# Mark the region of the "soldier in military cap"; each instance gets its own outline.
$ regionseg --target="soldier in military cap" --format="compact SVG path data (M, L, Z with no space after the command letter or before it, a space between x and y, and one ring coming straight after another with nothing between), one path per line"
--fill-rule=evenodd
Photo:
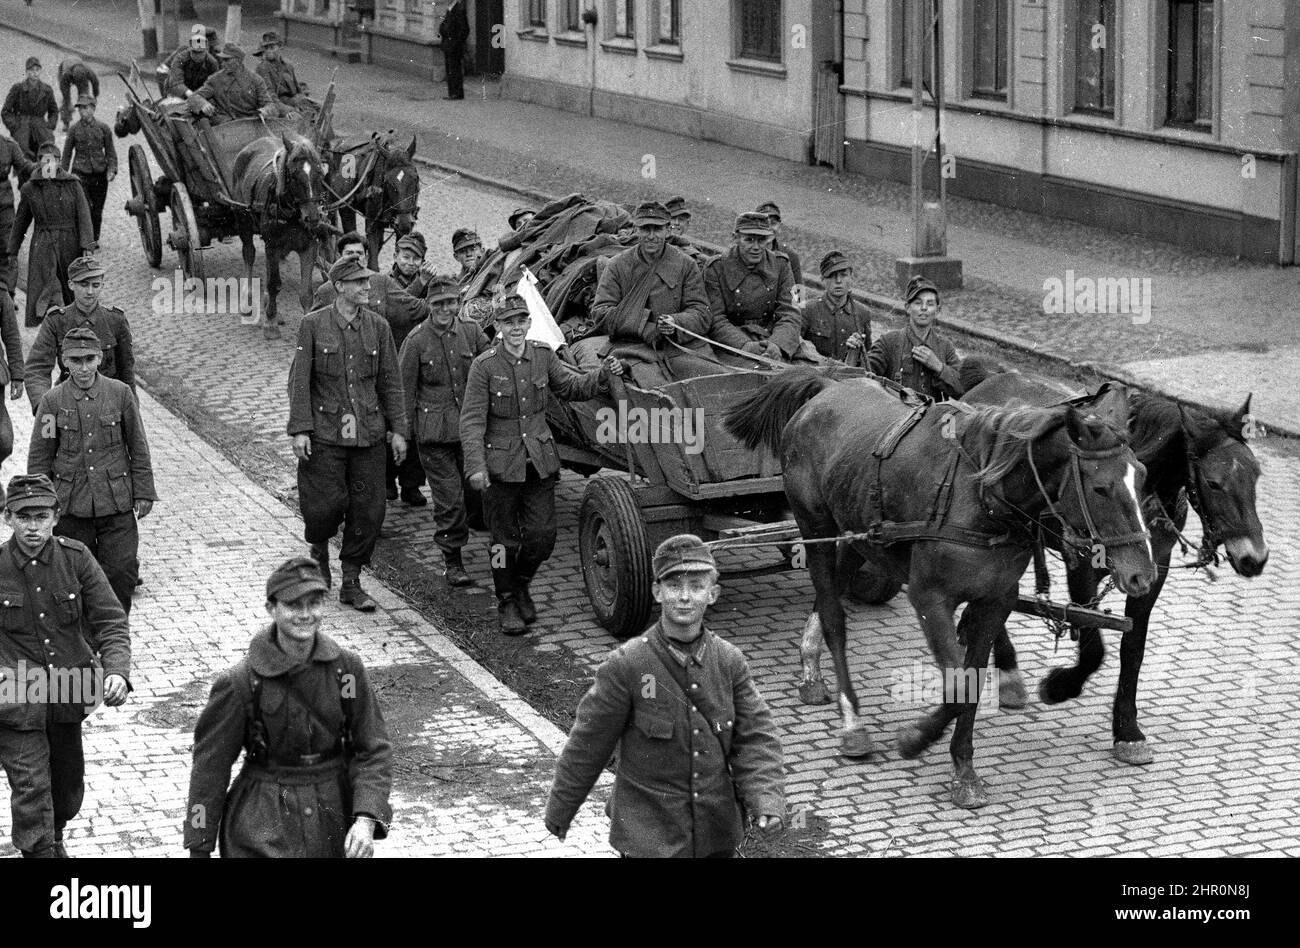
M453 257L462 268L457 278L460 286L466 285L477 269L484 255L484 250L482 242L478 234L473 230L462 228L455 231L452 237Z
M908 315L907 327L887 332L877 339L868 352L868 367L872 373L895 381L937 401L960 397L965 392L959 377L961 359L955 348L934 326L940 310L939 291L935 285L922 276L915 276L908 284L905 301Z
M621 361L608 356L600 366L581 374L561 361L546 344L525 339L531 322L525 300L511 293L494 312L498 339L470 364L459 421L465 468L472 488L483 492L484 515L491 535L491 559L501 632L510 635L522 634L537 615L528 587L538 569L550 557L556 537L554 492L560 469L559 456L544 413L550 396L570 401L586 401L607 390L609 377L624 373Z
M148 444L133 392L125 383L99 375L103 346L93 331L83 327L69 331L62 342L62 360L71 377L48 390L38 402L28 456L28 472L52 477L63 513L56 532L85 543L100 564L124 610L129 614L138 572L138 520L148 516L156 499Z
M11 788L13 845L27 857L67 857L63 841L65 825L79 813L84 794L84 760L80 722L100 701L109 706L121 706L128 698L131 652L127 618L101 567L82 542L55 534L61 508L55 487L44 474L28 474L11 478L5 500L4 521L14 532L0 547L0 758ZM33 686L35 673L45 685L39 696Z
M382 713L361 658L321 630L326 583L315 560L297 556L278 566L266 583L266 609L272 621L253 637L246 656L215 679L207 704L196 723L189 793L184 824L184 845L192 857L207 858L219 843L222 857L373 857L374 840L386 838L391 821L391 745ZM229 773L243 750L244 766L232 785Z
M445 578L450 586L466 586L474 584L464 568L461 551L468 539L468 524L471 519L482 522L481 496L478 490L467 489L463 454L460 438L460 415L470 368L475 358L489 348L489 341L476 320L457 316L459 289L451 278L436 278L427 295L434 308L431 316L408 336L398 354L409 417L408 450L418 447L433 499L435 526L434 540L442 552L446 566Z
M305 537L329 584L328 544L343 524L341 602L361 611L373 611L377 606L360 585L360 571L370 560L385 516L386 438L391 436L391 449L398 465L405 459L407 422L401 379L390 324L366 304L372 272L353 256L342 256L328 271L337 295L329 306L307 314L301 321L288 384L290 407L287 429L298 464L299 503L305 524Z
M101 344L103 357L98 370L101 376L120 381L135 390L133 338L127 317L120 307L104 305L100 300L107 271L94 257L82 256L69 265L68 278L75 299L70 304L53 308L46 313L26 361L27 393L34 412L43 395L50 389L52 369L59 368L59 382L67 381L69 374L61 359L61 341L71 329L84 328L92 331Z
M696 536L684 534L666 540L655 550L653 594L662 615L645 633L614 651L597 670L595 681L578 706L576 718L558 762L545 813L545 827L560 840L616 749L618 761L613 794L608 807L611 846L627 857L729 857L744 839L745 810L763 833L778 833L786 816L781 746L768 708L739 649L704 627L704 615L722 592L711 550Z
M684 198L680 196L673 196L664 205L671 218L670 229L670 241L675 243L683 239L692 217L691 212L687 206Z
M512 231L519 231L524 227L536 216L536 212L528 208L519 207L513 210L508 217L508 224Z
M194 23L186 45L177 49L158 69L160 85L164 94L187 100L205 84L208 78L218 72L221 68L203 25Z
M25 62L26 79L11 86L0 112L0 119L15 141L29 159L35 158L42 143L53 142L58 120L58 109L53 88L40 79L42 70L40 59L31 55Z
M89 204L79 181L60 166L59 150L52 140L41 144L36 169L20 191L20 201L8 239L8 249L11 259L16 260L28 228L33 227L33 237L29 248L26 290L26 326L37 326L51 299L62 305L71 301L67 280L67 266L78 257L91 254L96 246Z
M21 338L13 302L8 292L4 276L0 273L0 342L3 346L4 354L0 361L0 465L12 454L14 438L12 423L3 394L6 384L9 390L9 400L15 400L20 397L24 389L25 370L23 361Z
M782 222L780 208L773 202L769 201L762 203L755 212L766 215L773 232L770 244L770 249L779 254L784 254L790 264L795 286L803 286L800 256L790 247L781 243L779 239Z
M865 354L872 344L870 316L867 306L851 297L853 266L846 256L838 250L832 250L821 259L819 269L826 291L822 297L804 304L801 309L803 336L821 356L857 366L865 366Z
M235 119L260 115L265 118L274 117L277 112L276 101L265 81L261 76L249 71L244 64L245 54L242 48L233 44L228 44L216 55L222 66L220 71L211 75L189 99L190 112L200 117L198 123L201 127L204 122L218 124Z
M712 260L704 267L703 279L711 310L716 317L725 317L744 332L748 340L743 350L761 354L771 359L791 359L800 347L801 319L792 297L794 281L787 258L767 247L773 231L765 214L754 212L739 215L735 225L733 246L723 255Z
M117 171L117 159L111 129L95 117L96 99L89 95L81 95L77 101L78 120L68 132L63 146L62 165L74 174L81 183L89 203L94 237L98 243L101 228L102 214L109 183L115 178Z
M301 111L306 107L314 108L314 103L305 102L307 90L306 85L298 80L293 66L283 59L281 52L283 44L278 32L274 31L263 32L259 48L252 54L261 60L256 67L256 74L265 81L273 96L286 106Z
M12 301L16 284L17 259L9 255L9 235L13 228L15 203L15 187L11 180L21 187L35 169L35 163L26 156L22 149L16 142L4 135L0 135L0 281L4 281L6 287L5 291Z

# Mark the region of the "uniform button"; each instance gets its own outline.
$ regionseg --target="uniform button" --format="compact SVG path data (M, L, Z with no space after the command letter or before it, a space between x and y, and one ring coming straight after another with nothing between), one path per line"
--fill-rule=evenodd
M90 466L88 469L88 470L93 471L93 466Z
M697 791L692 793L694 799L699 797L699 792Z
M698 690L698 683L692 683L691 685L691 689L694 690Z
M693 752L693 756L698 757L701 753L697 750ZM697 729L695 733L699 733Z
M50 644L50 639L46 638L44 641L44 644ZM42 612L41 617L45 616Z
M69 600L75 599L75 593L69 593L68 596Z
M312 813L312 808L309 806L304 808L304 815L310 816Z
M700 729L697 728L693 730L693 734L697 735L700 734Z
M42 588L38 586L36 589L37 592L41 592L42 590Z
M699 779L701 775L697 772L693 774L693 779Z

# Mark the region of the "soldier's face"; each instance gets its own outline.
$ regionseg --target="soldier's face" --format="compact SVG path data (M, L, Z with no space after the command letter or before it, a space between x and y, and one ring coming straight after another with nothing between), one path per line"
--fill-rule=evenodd
M519 215L516 219L515 230L519 230L523 228L535 217L534 213L529 212Z
M414 276L418 270L422 259L414 252L406 249L398 250L395 260L398 270L405 276Z
M263 57L266 61L273 62L278 61L280 57L280 46L272 44L264 48L263 53Z
M481 244L477 244L453 253L454 257L464 270L472 270L477 267L483 255L483 248Z
M26 69L26 76L29 82L35 83L39 80L41 73L41 67L37 66Z
M936 294L929 291L924 291L907 304L908 319L915 330L922 331L928 329L936 319L939 311L939 302Z
M100 277L72 283L75 300L78 306L87 310L92 309L97 305L103 286L103 281Z
M15 540L21 552L28 555L35 554L51 539L58 517L56 509L48 507L27 507L17 511L5 510L4 521L13 531Z
M654 256L661 252L665 243L668 228L664 225L652 224L645 224L636 227L640 247L649 256Z
M685 234L689 227L690 217L685 215L673 218L671 226L671 233L677 236L681 236Z
M273 600L267 602L267 611L275 624L278 634L286 636L290 640L301 643L310 642L317 633L324 614L324 593L320 591L314 591L291 601Z
M356 306L364 305L368 302L369 292L369 284L368 279L363 277L359 279L338 281L335 285L339 297Z
M80 353L64 354L62 358L64 365L68 370L72 380L75 385L82 388L89 388L97 374L98 368L102 360L102 353Z
M364 256L365 248L361 242L346 244L340 252L340 257L345 258L360 259Z
M684 570L670 575L653 584L652 589L655 601L661 605L664 630L670 637L682 641L691 641L702 632L702 623L707 608L718 600L721 588L717 583L717 572L712 570Z
M767 249L770 238L765 235L741 233L737 235L736 242L740 256L746 264L753 265L759 262Z
M526 314L515 314L504 320L500 319L495 320L495 325L498 333L510 347L518 349L525 344L527 332L531 323L531 318Z
M453 297L433 303L429 319L440 332L449 329L453 322L459 307L457 299Z
M824 278L827 294L837 301L843 300L849 293L852 283L853 273L851 269L839 271Z
M233 75L238 69L241 64L237 58L233 57L228 57L221 61L223 70L225 73Z

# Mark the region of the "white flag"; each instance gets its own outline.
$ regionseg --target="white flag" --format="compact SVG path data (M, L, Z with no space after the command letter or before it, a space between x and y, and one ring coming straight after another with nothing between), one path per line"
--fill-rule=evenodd
M538 289L538 282L535 276L527 267L523 267L523 274L518 283L516 290L527 304L531 318L531 323L526 338L530 340L539 341L556 351L565 344L565 339Z

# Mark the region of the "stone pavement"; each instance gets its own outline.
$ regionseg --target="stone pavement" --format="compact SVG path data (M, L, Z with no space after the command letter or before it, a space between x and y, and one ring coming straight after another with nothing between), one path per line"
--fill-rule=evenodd
M140 399L153 457L160 500L141 527L143 584L131 613L134 693L123 709L102 708L86 721L87 792L81 816L69 826L68 845L73 856L183 856L181 829L188 786L193 725L215 674L241 658L254 631L265 621L264 586L267 574L286 557L303 551L298 516L249 480L144 391ZM577 818L565 844L554 840L542 826L541 813L563 734L469 658L390 589L372 578L367 584L381 608L367 617L330 600L323 628L345 645L359 652L376 685L395 743L394 821L390 837L376 846L377 856L610 855L602 808L607 777ZM18 451L4 466L4 480L23 469L32 422L25 401L11 403ZM8 836L9 809L0 805L0 855L16 855Z
M964 260L968 287L945 299L944 317L1027 350L1116 373L1194 402L1236 407L1253 386L1255 415L1267 426L1300 435L1300 388L1284 383L1300 377L1300 323L1292 318L1298 270L1248 263L957 198L949 207L951 251ZM725 243L736 213L771 198L783 207L788 241L802 253L806 272L816 273L816 261L834 245L858 260L861 288L894 298L893 259L909 249L908 189L671 134L500 99L495 86L471 78L466 102L443 102L441 87L374 66L352 65L297 49L288 52L300 76L320 92L338 70L337 127L354 131L374 128L374 101L393 102L385 124L419 136L421 156L550 195L579 190L626 202L681 193L695 209L692 234ZM42 0L41 4L13 11L12 25L113 62L123 57L123 41L139 42L133 8L108 0ZM1151 280L1151 321L1137 324L1126 314L1073 315L1044 313L1044 280L1066 280L1070 270L1079 277ZM243 35L247 49L275 19L246 6ZM1258 362L1247 353L1266 353L1269 373L1284 384L1269 384L1251 371ZM224 5L206 0L197 7L210 24L224 22ZM438 228L449 233L457 223L437 219ZM426 226L435 221L436 208L422 220Z

